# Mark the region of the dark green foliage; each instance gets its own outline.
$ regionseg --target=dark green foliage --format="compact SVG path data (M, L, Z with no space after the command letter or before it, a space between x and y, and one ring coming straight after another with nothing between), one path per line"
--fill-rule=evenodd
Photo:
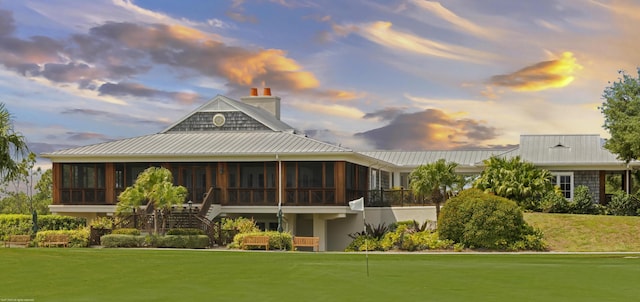
M635 196L626 193L622 191L618 191L613 194L610 202L606 206L607 211L612 215L625 216L636 216L639 214L640 206L640 200Z
M121 247L126 248L139 247L143 247L145 244L145 236L136 235L118 234L108 234L110 235L105 235L101 237L100 241L102 246L106 248L117 248Z
M128 235L141 235L140 230L132 228L121 228L117 229L114 229L111 233L111 234Z
M178 248L201 249L205 248L210 245L210 241L207 235L177 235L155 236L147 236L147 243L149 246L161 248Z
M480 189L484 192L493 194L516 201L522 208L530 210L539 210L541 201L545 195L554 190L554 186L551 181L552 177L549 171L535 167L532 163L522 161L519 156L508 159L494 156L484 161L486 167L480 176L474 183L474 188Z
M593 204L593 199L588 187L583 185L579 185L581 186L576 187L573 200L574 201L570 202L571 213L578 214L596 214L598 211L594 203Z
M358 237L363 236L368 236L376 239L379 240L389 231L389 227L385 223L379 224L376 226L371 225L373 224L366 223L365 226L366 230L366 234L364 230L360 232L353 233L348 235L350 238L355 239Z
M604 101L600 109L605 119L603 127L608 131L611 137L606 141L604 147L613 153L618 155L618 158L627 162L636 159L640 156L640 69L638 69L639 79L634 78L623 71L619 72L622 78L605 88L603 95Z
M190 228L176 228L175 229L171 229L165 233L167 234L165 235L205 235L204 231L200 229Z
M87 247L89 244L89 231L87 227L82 229L72 230L59 230L39 231L36 235L33 241L37 246L42 246L42 243L47 235L48 234L65 234L69 236L69 247Z
M21 234L30 234L32 231L32 215L20 214L0 214L0 239L4 239L6 235ZM54 215L38 215L38 226L40 231L53 230L75 230L86 226L86 219L77 217Z
M570 203L562 194L557 192L551 191L546 194L542 199L541 208L542 212L549 213L568 213L571 211L571 207Z
M495 195L485 193L476 189L462 191L458 196L453 198L443 207L438 224L438 231L441 239L448 239L471 248L482 248L498 250L507 250L520 247L515 244L520 241L525 241L522 245L527 249L537 246L526 242L532 241L532 238L527 239L527 235L538 237L539 233L525 223L522 211L515 202ZM544 246L544 243L540 242L539 246ZM541 236L536 240L541 241Z

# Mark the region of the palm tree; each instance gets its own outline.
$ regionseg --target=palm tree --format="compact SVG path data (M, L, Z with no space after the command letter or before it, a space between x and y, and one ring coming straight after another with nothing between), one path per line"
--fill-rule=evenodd
M443 159L439 159L437 162L431 163L419 166L410 173L410 185L412 192L416 195L428 196L436 205L436 216L439 216L441 203L444 203L449 195L453 187L460 184L465 179L460 175L456 175L455 170L458 164L453 162L447 162Z
M128 211L128 210L139 207L146 201L148 201L148 206L153 206L155 212L154 219L154 233L158 234L158 215L165 213L174 205L181 204L184 202L188 192L186 188L182 186L174 186L171 171L165 168L151 167L144 171L138 176L134 185L125 189L118 197L119 201L117 207L117 213Z
M482 190L487 193L492 193L499 196L514 200L520 205L527 209L535 210L539 205L540 200L547 192L553 191L554 186L551 180L552 176L548 170L540 169L536 167L531 163L524 161L518 156L508 159L494 156L484 161L486 167L474 184L474 187Z
M24 136L19 133L14 131L11 115L7 109L4 103L0 103L0 179L3 181L7 181L12 180L19 176L22 170L20 165L22 158L26 156L29 152Z

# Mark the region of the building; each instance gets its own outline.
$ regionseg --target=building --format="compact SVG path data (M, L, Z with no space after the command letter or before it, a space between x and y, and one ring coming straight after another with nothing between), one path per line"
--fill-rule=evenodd
M173 171L175 184L185 186L189 191L188 199L201 211L201 215L212 221L224 217L253 217L263 229L276 229L279 204L283 209L285 230L299 236L316 236L321 238L320 250L343 250L350 241L348 234L362 230L362 213L349 210L348 201L365 197L367 222L374 224L414 219L418 221L435 220L435 208L412 196L407 190L409 173L417 166L443 158L458 163L458 173L478 174L483 170L482 161L492 156L519 156L557 175L557 182L567 198L572 198L575 186L588 185L596 201L605 200L607 178L617 178L620 185L630 191L631 170L635 167L618 160L602 147L599 135L522 135L519 147L508 150L429 151L358 151L308 138L280 120L280 98L272 95L266 87L262 97L252 88L251 95L238 101L219 95L183 117L160 133L57 151L41 155L53 162L53 203L49 209L54 213L92 218L114 214L118 195L127 187L133 184L138 174L150 166L161 166Z

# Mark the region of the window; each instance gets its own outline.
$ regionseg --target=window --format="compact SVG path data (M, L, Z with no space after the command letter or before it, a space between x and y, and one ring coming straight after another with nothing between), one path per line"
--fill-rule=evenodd
M62 185L60 189L61 203L66 204L96 204L105 202L105 164L100 164L85 163L81 164L62 164Z
M564 197L570 200L573 198L573 186L574 188L573 179L573 172L552 172L552 175L556 178L554 179L555 183L554 184L559 187Z

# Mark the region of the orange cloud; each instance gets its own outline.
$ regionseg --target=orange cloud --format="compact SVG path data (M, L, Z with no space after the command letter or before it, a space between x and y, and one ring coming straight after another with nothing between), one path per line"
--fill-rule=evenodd
M572 75L578 70L583 68L578 64L576 59L571 52L564 52L560 59L541 62L528 66L513 73L502 75L498 75L491 77L490 82L492 85L509 87L516 91L538 91L553 88L560 88L568 85L576 78Z

